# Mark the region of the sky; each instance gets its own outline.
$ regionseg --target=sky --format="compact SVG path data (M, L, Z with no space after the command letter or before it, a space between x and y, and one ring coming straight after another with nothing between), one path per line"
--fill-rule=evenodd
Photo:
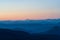
M32 19L50 19L53 18L51 19L56 18L60 18L60 0L0 0L0 20L19 20Z

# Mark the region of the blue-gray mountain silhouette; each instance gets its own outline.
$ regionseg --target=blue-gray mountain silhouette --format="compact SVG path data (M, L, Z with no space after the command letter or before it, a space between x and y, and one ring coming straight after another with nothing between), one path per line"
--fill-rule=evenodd
M21 21L23 20L10 21L0 21L0 40L60 40L60 19L50 19L48 20L27 20Z

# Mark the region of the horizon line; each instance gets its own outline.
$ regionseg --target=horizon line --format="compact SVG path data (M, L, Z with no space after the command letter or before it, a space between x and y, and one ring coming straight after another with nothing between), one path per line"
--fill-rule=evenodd
M60 19L60 18L51 18L47 19L23 19L11 20L13 19L9 20L5 19L7 20L0 20L1 21L17 21L22 20L20 21L31 20L51 20L56 19L54 20Z

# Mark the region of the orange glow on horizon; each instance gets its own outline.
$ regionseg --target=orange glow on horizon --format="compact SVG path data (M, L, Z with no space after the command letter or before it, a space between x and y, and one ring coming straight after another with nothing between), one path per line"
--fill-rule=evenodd
M29 11L7 11L9 12L6 11L2 12L4 11L0 12L1 13L0 16L0 20L19 20L32 19L45 19L57 17L60 17L59 14L54 14L59 12L57 12L52 10L53 11L49 10L40 10L42 11L38 10L33 10ZM53 13L53 14L52 15L52 13Z

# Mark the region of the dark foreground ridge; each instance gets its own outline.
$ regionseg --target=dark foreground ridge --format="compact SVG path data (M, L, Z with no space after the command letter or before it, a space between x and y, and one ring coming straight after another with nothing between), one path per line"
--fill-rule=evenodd
M7 29L0 29L0 40L24 40L28 39L29 35L29 34L23 31L16 31L15 29L15 31Z
M48 34L30 34L26 32L22 31L15 31L17 30L13 31L15 30L4 29L0 29L0 40L60 40L60 35Z

